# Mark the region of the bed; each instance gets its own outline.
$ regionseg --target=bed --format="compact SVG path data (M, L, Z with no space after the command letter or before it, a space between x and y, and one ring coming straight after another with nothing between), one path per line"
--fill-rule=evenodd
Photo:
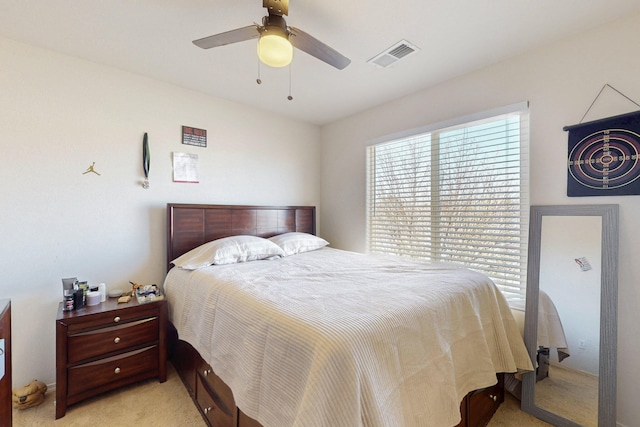
M533 369L510 309L495 286L484 275L451 266L419 264L397 258L368 256L325 247L257 260L192 269L171 268L171 261L208 242L239 236L258 236L266 239L293 233L315 234L315 207L236 206L168 204L167 262L170 269L164 284L170 316L170 357L200 411L210 425L251 427L312 426L485 426L503 399L502 373ZM429 285L420 282L428 277Z

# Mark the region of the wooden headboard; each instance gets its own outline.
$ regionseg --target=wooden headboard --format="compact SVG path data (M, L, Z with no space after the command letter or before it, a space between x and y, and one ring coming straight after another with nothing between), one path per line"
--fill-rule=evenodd
M253 235L263 237L270 237L274 235L295 231L315 234L316 230L315 213L315 206L261 206L227 205L179 204L167 204L167 265L169 270L172 266L171 261L192 249L213 240L234 235Z

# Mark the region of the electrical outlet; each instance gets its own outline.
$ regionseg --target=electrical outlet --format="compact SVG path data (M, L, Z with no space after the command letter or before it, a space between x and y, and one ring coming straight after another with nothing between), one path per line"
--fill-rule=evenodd
M586 347L586 341L584 339L580 339L579 342L578 348L579 347L581 349L585 349Z

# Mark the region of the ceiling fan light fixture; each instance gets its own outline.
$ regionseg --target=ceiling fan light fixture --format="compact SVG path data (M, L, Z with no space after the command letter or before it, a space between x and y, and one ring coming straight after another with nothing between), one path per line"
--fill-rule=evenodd
M287 26L283 15L288 15L289 0L263 0L263 5L268 11L268 15L262 17L262 25L256 24L239 28L192 41L195 45L203 49L207 49L252 39L258 38L257 49L257 54L261 62L272 67L284 67L290 64L293 58L293 47L306 53L340 70L349 65L351 61L346 57L319 40L297 28Z
M259 59L265 64L272 67L284 67L290 64L293 58L293 47L286 36L276 31L266 31L261 34L258 42L258 46L257 50Z

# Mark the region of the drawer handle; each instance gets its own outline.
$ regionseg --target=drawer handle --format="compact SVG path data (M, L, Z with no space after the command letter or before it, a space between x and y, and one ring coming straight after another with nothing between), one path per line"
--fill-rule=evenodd
M497 401L497 396L495 395L490 394L489 396L490 400L491 398L494 402Z
M212 407L208 407L203 409L204 414L207 414L213 410L213 408Z
M212 373L212 369L206 369L203 371L203 375L206 376L207 376Z
M116 323L117 323L122 319L118 316L116 316L113 321Z
M116 374L119 374L121 371L122 370L118 367L117 366L114 370L115 375Z
M114 343L117 344L121 341L120 337L116 337L114 340Z

